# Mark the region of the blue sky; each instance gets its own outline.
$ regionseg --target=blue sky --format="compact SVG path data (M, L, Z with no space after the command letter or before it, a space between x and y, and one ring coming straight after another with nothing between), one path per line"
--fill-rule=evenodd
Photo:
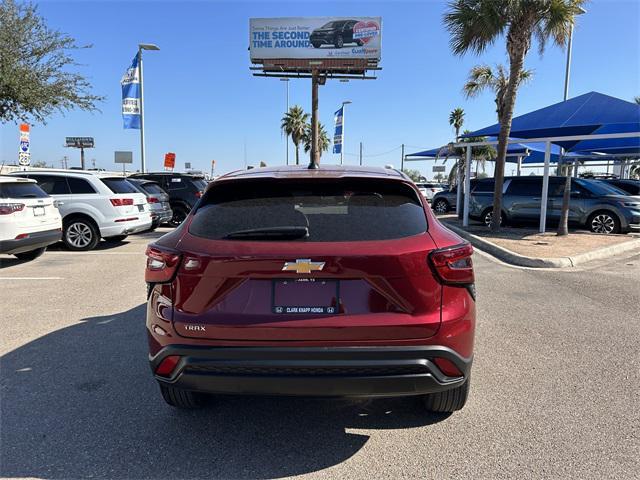
M52 117L46 125L33 125L31 136L32 159L60 165L60 159L68 154L71 165L79 164L79 151L63 148L64 136L94 136L97 148L87 151L87 161L95 158L97 167L113 168L113 150L133 150L136 167L140 159L138 130L122 130L119 80L136 52L138 42L156 43L162 50L145 54L145 125L148 169L161 169L164 152L173 151L177 156L177 166L182 168L186 162L208 171L212 159L216 159L216 174L243 167L245 161L256 166L261 160L270 165L284 164L285 145L278 125L285 108L285 84L275 79L253 77L249 71L248 24L249 17L306 16L383 16L382 69L375 81L328 82L320 88L320 120L332 132L333 114L343 100L351 100L346 121L346 163L358 163L358 142L364 145L364 163L369 165L400 164L400 144L406 144L406 153L442 145L453 139L447 116L455 106L466 110L465 128L477 129L496 122L493 98L489 93L467 101L460 92L470 68L477 64L507 62L502 40L481 56L453 57L441 19L447 4L438 1L334 2L306 1L288 2L201 1L197 2L155 1L134 2L88 1L69 2L39 1L39 10L50 25L75 37L80 44L93 43L93 48L76 52L80 71L91 79L95 93L108 96L97 114L75 111ZM587 5L588 13L580 17L575 31L570 97L594 90L628 100L640 94L640 3L636 1L595 0ZM520 90L516 108L516 115L562 100L565 51L550 44L542 58L534 47L528 56L525 64L536 72L533 81ZM17 160L18 136L16 124L2 125L0 156L7 164ZM289 102L310 110L310 80L291 80ZM410 164L427 174L431 170L431 161ZM323 155L323 163L336 163L339 157L328 152Z

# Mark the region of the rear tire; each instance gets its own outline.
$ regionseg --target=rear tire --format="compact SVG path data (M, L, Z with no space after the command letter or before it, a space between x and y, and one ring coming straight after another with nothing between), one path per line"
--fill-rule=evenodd
M100 234L98 229L94 222L84 217L72 217L64 220L63 232L62 239L67 249L74 251L86 251L94 249L100 239Z
M491 207L482 213L481 217L482 221L485 226L490 227L493 215L493 211ZM503 213L500 218L500 226L505 226L506 224L505 217Z
M170 406L183 409L194 409L203 406L204 402L204 395L197 392L175 388L170 386L166 386L161 384L160 389L164 401Z
M185 220L189 213L185 208L181 207L175 207L173 210L173 216L171 220L169 221L169 225L173 227L177 227Z
M121 242L127 238L129 236L127 235L120 235L116 236L106 237L103 239L107 242L112 243L117 243Z
M26 261L30 261L35 259L42 255L46 250L46 247L42 247L37 249L26 252L18 253L14 254L19 260Z
M321 47L321 43L319 42L312 42L312 46L317 49Z
M424 403L427 410L431 412L444 413L450 413L462 409L465 405L467 400L470 387L470 376L464 384L456 388L439 392L435 392L424 397Z
M449 208L449 204L446 200L442 199L438 199L433 206L433 210L438 214L444 214L448 212L450 207Z

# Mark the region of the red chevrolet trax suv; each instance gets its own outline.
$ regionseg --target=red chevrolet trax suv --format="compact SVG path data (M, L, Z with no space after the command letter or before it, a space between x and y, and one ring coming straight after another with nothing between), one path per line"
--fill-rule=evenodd
M212 182L184 222L175 230L148 246L145 278L148 285L147 325L151 367L165 401L173 406L187 408L199 406L206 394L243 394L370 397L421 395L429 411L450 412L463 408L469 392L475 324L475 294L471 246L441 225L435 218L427 202L407 175L391 169L329 166L314 170L296 167L264 168L227 174Z

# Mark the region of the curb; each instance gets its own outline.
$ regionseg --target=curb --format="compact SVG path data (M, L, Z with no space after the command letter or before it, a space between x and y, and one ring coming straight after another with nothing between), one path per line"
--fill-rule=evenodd
M468 241L475 247L501 260L506 263L513 265L534 268L569 268L595 260L611 257L621 253L636 249L640 249L640 239L634 239L622 243L567 257L548 258L532 257L521 255L505 248L499 246L485 239L470 233L458 227L447 222L443 222L447 227Z

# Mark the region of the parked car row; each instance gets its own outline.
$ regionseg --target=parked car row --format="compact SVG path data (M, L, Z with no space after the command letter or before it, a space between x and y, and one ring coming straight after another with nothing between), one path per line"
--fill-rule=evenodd
M569 207L569 224L575 226L588 229L596 233L625 233L633 231L640 231L640 180L599 180L572 178ZM501 222L507 224L524 224L537 222L540 216L543 176L504 177ZM493 214L493 197L495 184L493 178L471 180L469 207L470 218L481 221L487 225L491 222ZM549 180L547 202L547 219L549 223L558 223L561 213L566 177L550 176ZM433 210L441 214L456 208L456 187L449 191L437 193L432 200Z
M0 179L0 253L13 254L22 259L34 258L42 254L48 245L62 240L68 250L85 251L95 248L101 239L110 242L121 242L129 235L154 229L163 224L177 226L188 214L202 194L208 182L201 176L171 172L139 174L125 177L103 172L71 170L34 169L23 172L14 172Z

